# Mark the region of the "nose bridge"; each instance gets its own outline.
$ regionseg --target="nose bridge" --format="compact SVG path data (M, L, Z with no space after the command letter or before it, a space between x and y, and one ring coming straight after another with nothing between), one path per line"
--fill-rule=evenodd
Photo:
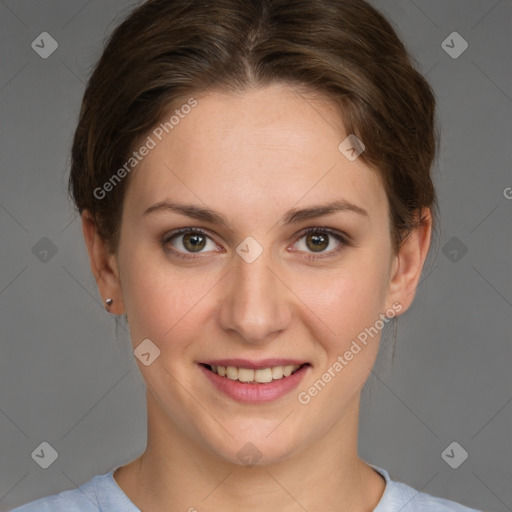
M253 261L247 260L242 256L236 255L233 263L234 267L229 277L230 281L227 294L224 298L221 308L221 322L224 329L237 331L246 342L257 343L266 341L275 333L286 328L292 316L291 307L285 286L276 275L277 269L269 251L264 251Z

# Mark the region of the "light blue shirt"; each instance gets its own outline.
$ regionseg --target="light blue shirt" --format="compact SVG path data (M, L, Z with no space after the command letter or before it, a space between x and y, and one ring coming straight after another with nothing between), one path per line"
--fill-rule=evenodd
M33 501L15 509L10 512L141 512L130 500L112 476L117 467L105 474L96 476L88 482L76 489L69 490ZM455 502L432 496L415 490L411 487L403 483L392 481L387 471L375 466L371 466L385 478L386 484L385 490L377 506L373 512L482 512L464 506Z

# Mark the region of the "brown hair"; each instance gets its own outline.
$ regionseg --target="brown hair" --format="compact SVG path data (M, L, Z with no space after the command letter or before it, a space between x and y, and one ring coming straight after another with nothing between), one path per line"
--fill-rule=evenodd
M73 143L69 190L80 214L86 208L93 215L98 231L112 252L117 252L124 194L129 177L119 181L103 198L96 193L126 162L138 141L161 121L170 108L191 95L212 89L242 91L248 87L282 82L323 95L340 106L347 134L355 134L366 146L360 157L380 174L389 200L392 233L395 249L421 218L424 208L435 209L436 197L430 173L438 142L434 119L435 97L427 81L414 67L412 59L389 22L371 5L361 0L149 0L138 7L114 30L88 82Z

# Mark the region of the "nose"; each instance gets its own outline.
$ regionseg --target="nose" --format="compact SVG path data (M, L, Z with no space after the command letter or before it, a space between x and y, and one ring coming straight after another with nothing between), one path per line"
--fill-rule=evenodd
M221 327L225 330L235 332L247 343L254 344L263 344L270 341L287 328L293 316L293 306L292 299L293 295L280 276L276 265L272 265L271 257L265 252L250 264L235 254L234 267L227 277L226 289L221 302L220 317Z

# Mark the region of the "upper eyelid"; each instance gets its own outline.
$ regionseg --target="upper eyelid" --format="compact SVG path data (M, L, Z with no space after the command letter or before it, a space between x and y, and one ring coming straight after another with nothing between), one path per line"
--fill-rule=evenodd
M318 226L320 227L315 227L305 228L299 231L295 238L297 240L308 234L316 232L322 233L326 233L331 236L337 236L343 239L349 241L350 237L342 231L332 228L324 227Z

